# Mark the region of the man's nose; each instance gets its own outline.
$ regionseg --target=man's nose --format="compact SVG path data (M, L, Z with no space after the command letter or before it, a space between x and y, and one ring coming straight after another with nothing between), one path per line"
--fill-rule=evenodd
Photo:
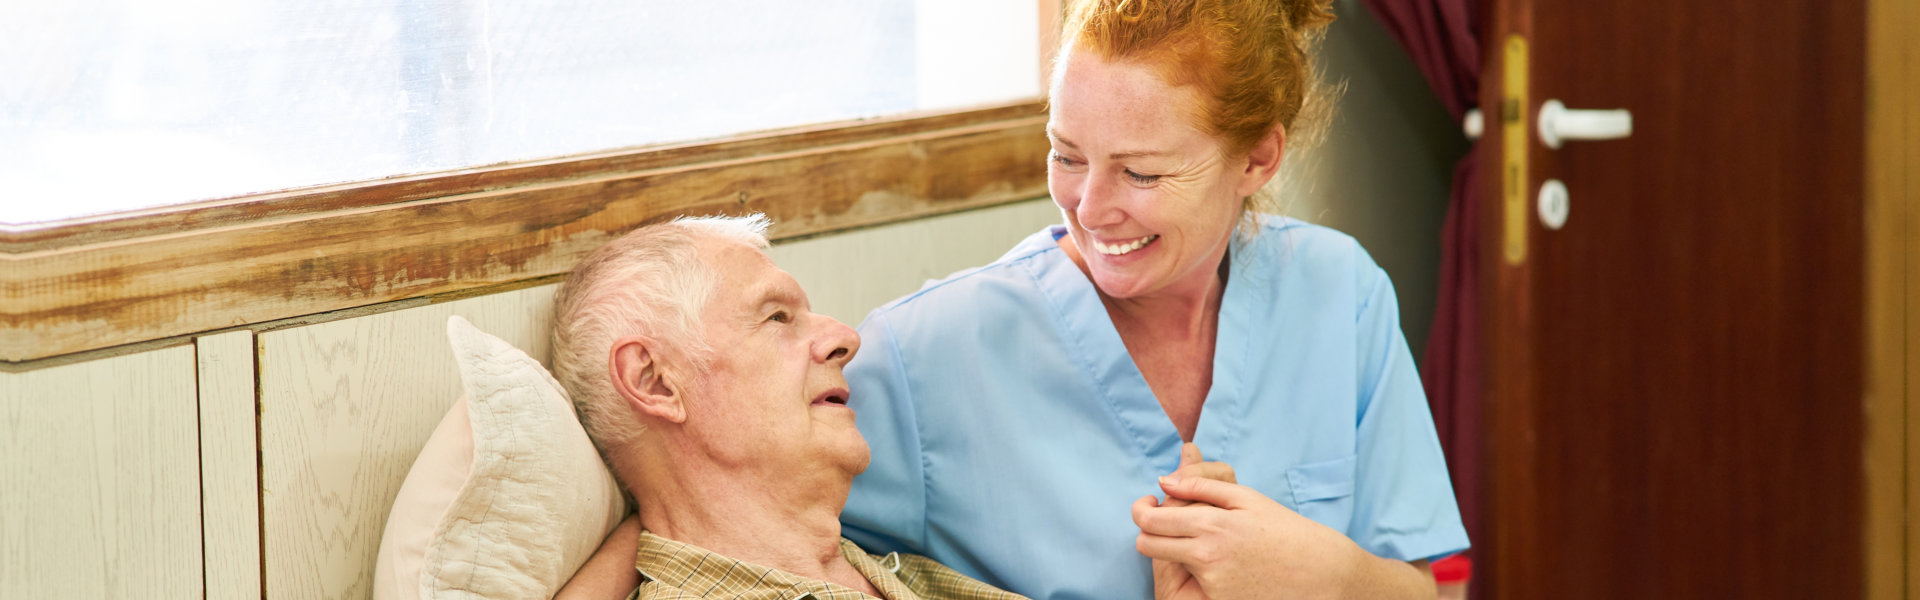
M852 328L834 318L824 315L817 315L821 320L821 331L816 338L814 346L815 359L827 363L836 363L843 366L857 353L860 343L858 333Z

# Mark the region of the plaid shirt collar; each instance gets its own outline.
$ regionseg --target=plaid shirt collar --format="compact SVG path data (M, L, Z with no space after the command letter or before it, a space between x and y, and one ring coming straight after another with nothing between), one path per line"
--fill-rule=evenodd
M810 597L816 600L859 600L871 597L847 587L729 558L693 545L664 538L642 530L635 565L643 582L635 597L652 583L667 586L688 595L704 598L764 598L770 600L793 600ZM895 575L900 566L900 558L895 553L879 559L869 555L852 542L842 538L840 548L843 555L887 600L920 600L918 596Z

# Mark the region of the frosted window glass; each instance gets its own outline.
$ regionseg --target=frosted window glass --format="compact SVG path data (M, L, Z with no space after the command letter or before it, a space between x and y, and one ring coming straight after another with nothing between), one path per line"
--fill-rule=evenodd
M101 0L0 0L0 222L26 223L267 191L527 160L814 123L1018 99L1039 94L1036 2L907 0L499 1L470 0Z

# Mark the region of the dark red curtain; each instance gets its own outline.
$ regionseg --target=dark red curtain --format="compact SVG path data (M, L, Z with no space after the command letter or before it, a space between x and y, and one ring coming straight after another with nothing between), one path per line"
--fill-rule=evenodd
M1479 226L1482 203L1477 143L1457 164L1442 239L1439 295L1422 362L1422 377L1468 533L1477 542L1484 540L1480 526L1481 456L1481 363ZM1459 122L1478 102L1481 63L1477 0L1363 0L1364 4L1406 50L1448 112Z

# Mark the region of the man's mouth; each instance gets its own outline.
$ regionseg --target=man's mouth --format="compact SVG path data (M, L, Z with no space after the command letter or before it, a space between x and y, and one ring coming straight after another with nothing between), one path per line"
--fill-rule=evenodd
M831 405L846 406L848 401L849 395L848 391L843 388L834 388L822 392L813 399L811 405Z

